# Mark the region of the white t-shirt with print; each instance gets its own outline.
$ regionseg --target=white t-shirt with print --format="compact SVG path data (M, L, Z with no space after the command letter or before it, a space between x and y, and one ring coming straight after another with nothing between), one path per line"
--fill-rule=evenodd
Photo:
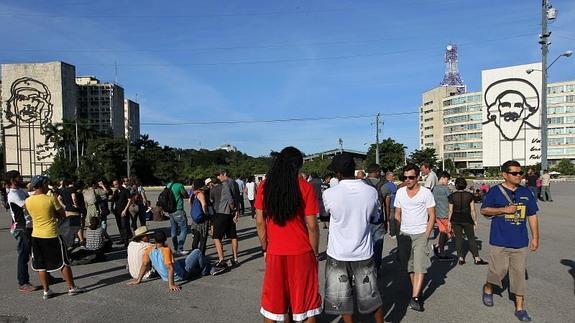
M373 248L372 237L370 227L370 219L378 217L379 206L377 191L372 187L364 183L361 179L356 180L341 180L337 186L328 189L323 192L323 200L326 211L331 214L328 239L327 254L334 259L342 261L357 261L369 259L373 253Z
M432 193L428 188L420 186L419 190L415 196L411 198L407 195L407 187L402 187L397 191L393 207L401 209L401 218L400 231L407 234L420 234L425 233L429 216L427 209L435 206L435 201Z

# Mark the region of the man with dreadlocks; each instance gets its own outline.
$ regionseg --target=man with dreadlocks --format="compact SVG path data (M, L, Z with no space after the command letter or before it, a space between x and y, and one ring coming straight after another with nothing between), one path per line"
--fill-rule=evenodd
M317 260L319 237L319 231L316 217L319 211L316 195L313 186L298 175L303 163L302 153L294 147L286 147L279 153L273 153L274 160L270 170L257 193L255 205L257 229L266 264L262 294L262 304L260 312L264 317L264 322L282 321L289 319L288 311L292 313L294 321L316 322L315 316L320 314L322 302L318 285L318 265Z

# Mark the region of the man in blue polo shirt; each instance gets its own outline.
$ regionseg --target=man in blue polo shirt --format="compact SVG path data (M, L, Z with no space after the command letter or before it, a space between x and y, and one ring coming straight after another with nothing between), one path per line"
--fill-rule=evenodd
M515 315L520 321L527 322L532 321L524 307L524 298L526 285L525 277L527 250L536 251L539 245L539 239L538 220L536 214L538 210L536 199L528 189L520 185L523 173L520 165L517 161L511 160L504 163L501 168L504 179L503 183L491 188L485 197L481 210L482 215L492 218L490 236L490 255L489 270L486 283L483 288L483 303L487 306L493 306L493 296L492 285L502 286L501 280L509 273L510 292L515 294ZM527 228L527 222L531 231L531 242L529 238Z

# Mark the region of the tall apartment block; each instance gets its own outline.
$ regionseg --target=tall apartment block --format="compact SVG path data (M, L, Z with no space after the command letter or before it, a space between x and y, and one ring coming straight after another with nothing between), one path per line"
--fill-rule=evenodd
M101 132L112 134L116 138L121 138L125 137L124 107L124 89L119 85L112 83L101 83L98 79L93 76L76 77L76 82L78 86L78 118L87 120Z

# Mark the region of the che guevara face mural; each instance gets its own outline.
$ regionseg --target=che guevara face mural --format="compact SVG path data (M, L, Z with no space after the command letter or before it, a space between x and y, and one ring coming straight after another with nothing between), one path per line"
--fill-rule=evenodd
M483 124L493 123L505 139L511 141L515 140L525 124L534 129L540 129L535 125L539 122L533 116L539 109L539 94L535 86L527 80L518 78L508 78L499 80L489 85L484 93L484 99L487 110L487 119Z
M35 79L28 77L22 77L13 82L10 89L10 96L6 103L6 107L5 114L7 122L6 128L16 128L16 133L19 135L17 140L21 140L22 132L29 132L39 128L40 134L44 136L47 125L52 122L53 110L52 96L48 87L43 83ZM30 147L35 153L37 159L40 160L53 156L53 144L43 143L36 143L34 137L28 139L32 141ZM22 146L23 142L18 145Z
M6 114L11 126L16 126L17 120L25 124L33 124L40 121L41 129L52 120L53 106L51 102L51 94L47 86L39 81L28 77L23 77L13 82L10 91L10 97L7 102L7 109Z

